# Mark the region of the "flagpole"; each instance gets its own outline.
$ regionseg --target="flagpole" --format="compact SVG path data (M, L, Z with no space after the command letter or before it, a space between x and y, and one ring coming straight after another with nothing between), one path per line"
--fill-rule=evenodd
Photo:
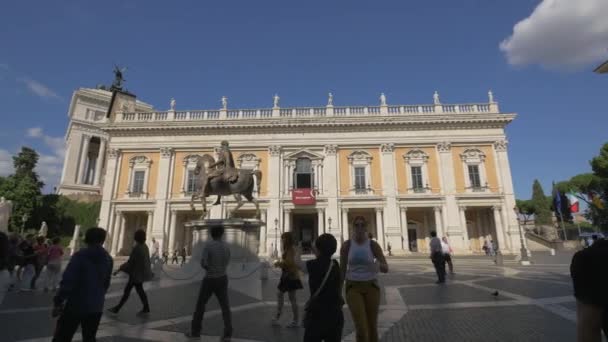
M564 222L563 218L563 214L562 214L561 210L559 211L560 217L561 225L563 232L564 236L564 240L566 241L568 240L567 238Z

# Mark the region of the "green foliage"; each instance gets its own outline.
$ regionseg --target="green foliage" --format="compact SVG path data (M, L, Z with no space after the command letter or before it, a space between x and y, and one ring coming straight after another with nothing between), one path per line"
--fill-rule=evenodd
M536 210L531 200L516 200L516 205L520 214L522 215L524 220L524 224L527 223L536 212Z
M42 204L36 211L36 223L39 227L43 220L47 223L49 230L49 235L72 236L74 228L78 223L84 229L96 225L101 203L100 201L88 203L76 201L64 196L51 194L43 196L42 200Z
M535 220L536 225L549 225L552 223L551 216L550 203L544 193L542 186L536 178L533 184L532 197L529 205L534 208Z
M556 184L559 190L565 192L570 191L574 192L579 199L588 205L588 209L585 216L592 221L593 225L599 227L604 231L608 230L608 142L602 146L598 156L594 157L590 162L593 173L580 174L573 177L569 180ZM593 201L588 197L589 193L599 197L602 201Z
M39 179L38 175L34 170L38 161L38 155L33 149L26 147L22 147L20 153L13 157L13 161L15 173L3 179L0 183L0 195L13 202L13 212L11 217L10 226L13 231L19 230L25 225L26 229L31 224L34 210L40 203L41 197L41 189L44 185ZM27 215L27 222L22 222L24 215Z

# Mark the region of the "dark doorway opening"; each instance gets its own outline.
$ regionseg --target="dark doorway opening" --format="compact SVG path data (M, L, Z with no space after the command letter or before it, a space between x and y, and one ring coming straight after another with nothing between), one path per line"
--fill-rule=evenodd
M293 214L293 218L294 236L296 240L300 245L303 254L311 254L312 252L313 241L317 238L318 234L317 219L317 214Z

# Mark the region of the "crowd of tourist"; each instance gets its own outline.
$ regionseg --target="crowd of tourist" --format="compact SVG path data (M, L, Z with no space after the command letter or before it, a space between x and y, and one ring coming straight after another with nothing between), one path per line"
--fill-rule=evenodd
M153 278L151 265L154 260L162 261L158 242L152 238L152 255L146 243L146 234L142 229L134 233L134 246L127 261L113 271L113 260L103 246L107 232L100 228L89 228L85 234L85 247L73 254L62 275L63 248L58 237L51 240L29 234L22 238L17 234L8 235L0 231L0 303L9 290L31 291L41 286L46 291L55 291L52 316L57 318L53 342L71 341L78 328L82 330L83 341L94 341L105 303L105 296L111 281L111 276L123 272L128 276L123 295L118 304L107 311L116 315L128 299L132 288L136 289L142 304L141 316L150 313L150 306L143 284ZM351 313L357 342L378 342L378 315L380 304L380 287L377 273L388 273L389 266L380 245L369 236L364 219L355 219L351 240L344 241L339 252L339 262L331 258L337 251L337 241L331 234L322 234L314 241L312 250L317 258L302 262L293 234L289 232L281 234L282 255L272 264L282 272L277 287L277 307L271 323L279 327L286 293L291 307L292 317L286 328L304 327L304 342L323 341L341 341L344 324L343 307L345 303ZM595 235L592 242L574 255L571 265L571 274L577 306L577 329L578 341L601 341L601 331L608 337L608 272L599 272L608 258L608 241ZM185 336L192 338L200 338L206 306L211 296L215 296L219 302L224 323L223 341L229 341L233 335L232 318L229 300L227 268L230 262L230 249L223 239L224 229L221 225L210 228L211 240L205 244L200 263L205 272L194 309L190 330ZM446 282L446 263L449 271L453 275L452 248L444 236L441 240L433 230L429 246L431 260L436 270L439 285ZM296 292L304 288L301 273L308 274L309 298L304 307L304 317L300 321ZM178 252L182 258L181 263L185 262L185 249ZM490 243L488 249L495 252L494 246Z

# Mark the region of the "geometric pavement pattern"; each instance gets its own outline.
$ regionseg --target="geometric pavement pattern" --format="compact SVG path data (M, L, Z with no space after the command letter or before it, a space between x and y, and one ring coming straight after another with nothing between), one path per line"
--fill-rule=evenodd
M521 266L514 261L505 261L504 266L496 266L489 257L454 257L455 275L449 276L446 285L436 285L434 269L427 258L391 257L389 261L390 273L379 276L382 292L379 319L379 330L382 342L412 341L575 341L576 310L569 273L570 254L551 258L540 255L531 266ZM202 276L196 265L188 263L184 268L166 266L159 279L145 284L153 313L144 318L135 316L141 305L135 291L119 315L104 315L98 333L98 341L188 341L182 334L188 330ZM303 328L285 328L291 317L287 297L281 328L270 325L276 306L276 290L279 274L276 270L268 270L268 280L260 280L259 263L234 263L229 266L230 288L229 293L232 310L235 342L278 341L302 341ZM0 341L50 341L55 322L50 315L52 294L40 292L12 292L7 294L0 306ZM208 304L203 325L203 341L217 341L223 329L220 309L213 297ZM125 277L115 277L106 298L106 308L116 304L126 281ZM345 322L343 341L355 341L354 331L348 308L344 305ZM306 284L305 289L297 292L300 313L309 294ZM77 333L74 341L79 341L82 337Z

